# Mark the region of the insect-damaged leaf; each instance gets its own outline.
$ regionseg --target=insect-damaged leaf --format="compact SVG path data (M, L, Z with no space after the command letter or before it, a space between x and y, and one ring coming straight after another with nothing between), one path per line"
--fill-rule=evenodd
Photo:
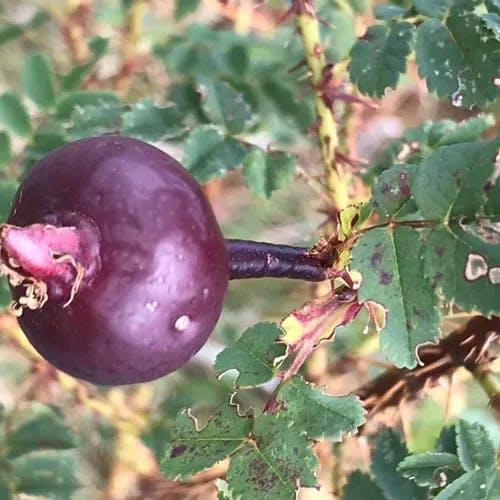
M264 322L255 325L245 331L242 335L234 344L227 347L218 355L215 364L215 369L220 373L233 369L240 371L236 382L238 386L250 387L266 383L275 375L276 367L275 359L284 356L286 349L285 345L277 343L283 332L277 324Z
M289 500L296 497L297 486L310 487L318 486L314 472L318 465L318 460L312 449L312 444L303 433L286 419L270 414L265 414L257 417L252 435L253 440L238 451L232 456L227 478L230 488L236 498L243 500Z
M436 298L433 290L423 275L423 268L421 259L422 245L416 231L407 227L399 227L395 229L388 227L374 229L361 236L353 251L352 268L362 273L363 279L358 294L360 301L376 301L386 309L386 320L381 335L381 347L389 359L399 367L413 368L417 363L416 348L422 343L434 340L439 336L439 314L436 308Z
M247 439L252 426L252 418L248 416L239 416L236 407L224 402L202 430L197 430L195 422L186 410L181 411L177 417L170 441L170 445L160 466L162 473L171 478L190 476L207 468L224 459L231 454Z

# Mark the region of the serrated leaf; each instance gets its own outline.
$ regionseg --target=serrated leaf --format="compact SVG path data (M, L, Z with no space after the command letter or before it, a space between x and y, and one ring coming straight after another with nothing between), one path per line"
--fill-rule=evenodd
M393 88L397 86L400 75L406 71L406 60L411 50L413 35L413 26L406 22L396 22L388 25L381 24L370 27L364 37L356 42L351 51L351 60L348 67L351 81L356 84L361 92L370 96L381 97L387 87Z
M406 478L414 480L419 486L442 487L450 482L450 472L451 474L451 480L455 479L455 474L464 472L456 455L449 453L426 453L407 456L401 461L398 467L398 471Z
M354 471L349 477L343 492L342 499L345 500L360 500L366 497L368 491L370 500L386 500L386 498L378 486L369 474L359 471Z
M23 89L26 94L40 109L45 110L52 108L55 104L56 98L56 94L54 82L54 73L47 57L42 53L36 53L29 56L25 61L22 72L22 83Z
M365 422L365 412L358 397L353 395L345 396L334 396L326 394L309 384L297 374L281 386L276 399L280 408L280 414L284 415L287 419L293 421L295 426L305 431L310 438L317 439L325 437L338 442L345 434L353 434L357 432L357 428Z
M29 135L32 129L29 115L28 114L18 95L13 92L6 92L0 96L0 122L4 125L7 130L16 135L24 137Z
M246 152L246 148L242 143L231 137L226 137L218 128L210 126L203 126L195 129L191 132L185 143L185 155L183 164L199 181L203 183L207 182L213 178L224 176L229 170L239 166L244 158Z
M464 420L460 420L456 425L456 436L458 456L462 465L467 472L480 468L481 469L490 470L495 467L496 461L495 451L493 444L486 431L480 424L468 422Z
M56 107L56 115L60 120L70 119L72 114L76 108L80 107L95 106L116 106L121 104L120 97L111 92L90 90L86 91L81 91L75 91L64 94L57 100Z
M176 20L180 20L197 10L200 4L200 0L175 0L175 9L174 14Z
M494 477L488 477L484 471L480 470L476 470L464 474L450 484L435 497L435 500L486 500L488 497Z
M422 499L427 498L425 490L420 489L413 483L401 476L398 470L399 463L408 455L408 451L400 437L394 430L388 428L383 430L378 434L374 451L372 454L372 460L371 469L379 486L388 500L413 499Z
M217 412L210 419L205 427L198 431L194 421L186 410L181 411L177 417L175 426L171 433L170 443L165 456L160 465L162 473L171 478L190 476L209 467L231 455L239 446L247 440L253 421L251 417L238 415L237 408L225 402L219 407Z
M397 165L383 172L378 178L376 183L373 188L372 200L374 209L382 215L391 218L398 215L398 219L405 213L411 213L416 211L416 207L413 201L410 204L411 195L410 180L414 174L415 168L410 165Z
M461 227L457 222L445 227L437 227L431 230L426 240L424 257L425 265L424 269L425 275L431 282L434 288L440 289L447 301L454 303L466 311L477 311L488 316L495 313L500 313L500 304L498 300L498 290L500 282L500 245L487 242L480 236Z
M10 462L17 492L32 495L37 495L49 498L55 500L68 500L79 485L75 475L75 470L76 462L74 453L49 450L35 451L19 456Z
M235 368L240 373L235 383L241 387L254 387L268 382L276 373L276 359L285 355L286 349L285 345L277 343L283 332L276 323L259 323L246 330L234 344L227 347L217 355L214 367L220 374Z
M422 161L412 183L413 196L424 218L430 220L445 220L451 217L474 217L479 211L485 200L485 192L487 185L494 173L494 161L497 154L500 141L492 141L487 143L470 143L442 146Z
M214 124L223 126L230 134L238 134L242 132L247 124L252 120L252 116L251 108L245 100L243 95L230 85L228 82L215 80L209 78L202 77L198 78L196 87L201 96L201 106L207 117Z
M7 219L11 209L13 200L19 186L19 184L16 180L6 179L0 179L0 223L5 222Z
M11 159L11 155L10 138L8 134L4 132L0 132L0 171L6 167L10 164Z
M68 139L75 140L95 136L105 133L113 132L117 133L122 128L122 122L123 106L106 105L104 106L94 106L76 107L71 116L70 121L73 125L68 131ZM129 135L133 135L131 132Z
M186 130L182 123L182 120L175 106L171 105L164 107L156 107L152 98L146 98L133 105L131 110L123 115L123 132L127 135L132 136L145 141L153 142L178 137L183 134Z
M493 83L500 75L500 68L498 44L480 18L468 11L457 6L447 18L445 23L435 19L427 19L418 27L416 41L416 56L420 75L427 80L427 85L430 91L435 91L438 96L451 98L453 105L470 107L474 105L483 107L500 96L499 88Z
M456 433L456 429L454 425L450 425L442 428L434 446L435 452L440 453L449 453L457 456Z
M294 178L296 167L296 161L293 156L283 153L273 153L266 152L258 148L252 148L245 157L243 164L243 173L248 185L256 195L269 199L275 190L279 189Z
M424 277L421 258L422 246L416 231L408 227L400 227L395 229L387 228L374 229L361 236L352 253L352 268L362 273L363 280L358 293L360 301L376 301L386 309L386 318L380 341L382 349L388 358L399 367L413 368L417 363L416 348L422 343L435 340L439 335L440 318L436 306L436 298L430 285Z
M454 0L413 0L413 4L418 13L422 14L422 15L434 18L443 18L449 8L452 4Z
M318 460L312 449L312 443L286 420L270 414L263 414L257 420L252 434L254 442L246 445L232 456L227 476L227 481L233 494L243 500L288 500L295 498L298 485L305 487L316 487L317 483L314 472L318 465Z
M24 411L21 419L17 421L7 437L8 454L11 459L23 454L40 449L49 449L60 450L74 448L76 444L75 436L65 423L62 415L57 412L52 408L40 403L33 402L30 407Z

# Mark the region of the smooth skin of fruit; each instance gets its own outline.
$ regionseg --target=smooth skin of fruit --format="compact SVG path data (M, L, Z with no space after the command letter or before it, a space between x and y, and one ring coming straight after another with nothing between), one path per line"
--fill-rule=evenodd
M46 302L32 309L24 306L19 322L28 339L44 358L64 372L97 384L113 385L145 382L170 373L185 363L203 346L219 318L228 282L228 262L225 242L211 208L198 184L182 166L161 150L137 140L116 136L106 136L77 141L55 150L38 162L22 183L15 199L3 240L3 260L23 276L30 276L31 272L43 277L48 284ZM39 247L53 249L26 263L16 253L18 247L27 248L34 242L40 241ZM67 276L82 281L68 292ZM14 296L26 293L26 282L14 288ZM17 234L14 229L34 225L28 232ZM72 248L78 248L78 259L73 259ZM60 251L54 251L53 240L57 240ZM74 228L72 233L62 228Z

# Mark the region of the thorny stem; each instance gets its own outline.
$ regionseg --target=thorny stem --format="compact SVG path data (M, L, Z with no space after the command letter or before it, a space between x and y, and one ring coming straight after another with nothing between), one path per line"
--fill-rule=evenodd
M330 194L336 208L340 210L348 205L348 199L347 188L340 165L335 162L335 151L339 143L336 121L332 110L325 102L321 88L325 71L327 66L323 47L321 43L319 23L314 10L313 0L295 0L292 8L296 15L296 21L303 43L308 67L311 73L311 83L315 93L315 104L318 122L317 132L319 137L321 153L327 176L327 183Z

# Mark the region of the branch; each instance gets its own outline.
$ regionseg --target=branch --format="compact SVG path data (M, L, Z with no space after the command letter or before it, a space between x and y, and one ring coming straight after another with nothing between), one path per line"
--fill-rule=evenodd
M326 103L322 91L323 80L328 69L325 58L324 49L321 43L319 23L314 10L313 0L294 0L292 10L296 16L296 21L304 47L307 65L311 74L311 83L315 93L315 104L318 122L317 131L320 144L322 158L327 175L327 182L329 191L334 204L337 209L345 208L348 204L347 188L341 167L335 161L335 152L339 142L337 127L333 111Z

